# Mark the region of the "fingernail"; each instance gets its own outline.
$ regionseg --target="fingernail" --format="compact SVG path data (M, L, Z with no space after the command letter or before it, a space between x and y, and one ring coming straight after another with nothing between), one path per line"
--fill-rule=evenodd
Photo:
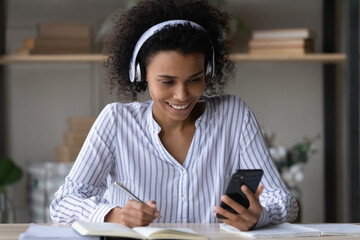
M242 187L241 187L243 191L246 191L247 189L246 185L242 185Z
M155 214L155 216L157 219L160 215L161 214L157 211Z

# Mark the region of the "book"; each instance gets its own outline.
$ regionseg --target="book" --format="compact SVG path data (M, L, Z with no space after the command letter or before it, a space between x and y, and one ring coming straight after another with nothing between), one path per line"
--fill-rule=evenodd
M31 51L30 49L30 54L36 55L37 54L86 54L90 53L90 50L86 47L79 47L75 48L71 47L61 47L51 48L41 47L35 46Z
M135 239L192 239L197 240L208 239L204 236L199 234L188 228L174 228L146 227L140 227L130 228L124 225L116 223L97 223L81 222L77 221L70 226L77 231L80 235L87 236L99 236L132 238Z
M249 41L249 48L256 49L267 49L271 48L275 49L280 48L280 49L285 48L313 48L313 40L311 39L296 39L276 40L261 40L253 39Z
M34 46L42 47L47 48L67 47L72 48L86 48L90 49L91 45L90 39L82 39L62 38L55 38L39 37L34 40Z
M278 29L260 30L256 30L252 32L252 39L307 39L312 38L312 39L316 37L316 34L312 30L304 28L295 28L293 29Z
M273 225L262 228L256 229L249 231L241 231L229 225L222 223L220 226L220 230L234 234L244 237L251 238L278 238L301 237L313 237L339 235L360 235L360 226L348 224L319 224L315 225L311 224L298 224L284 223L276 225Z
M256 49L250 48L249 51L250 54L289 54L296 54L300 55L313 52L312 49L304 48L278 48L260 49Z
M34 46L31 50L31 54L51 54L55 53L59 54L78 53L90 53L91 51L91 46L90 39L84 39L62 38L54 38L44 37L40 37L34 40Z
M322 236L337 236L341 235L342 236L348 235L353 236L360 236L360 225L348 224L300 224L303 226L310 228L316 229L320 231Z
M34 41L34 47L30 50L30 54L85 54L91 52L91 40L90 27L88 24L74 23L42 23L38 25L38 37Z
M90 27L88 24L76 23L42 23L38 25L39 36L41 37L52 38L61 38L82 39L90 39L91 36L90 31Z
M84 237L80 235L73 229L69 227L65 226L46 226L35 224L30 224L29 228L23 233L20 234L19 239L20 240L42 240L40 239L49 240L49 239L56 240L100 240L100 237L96 237L92 236Z

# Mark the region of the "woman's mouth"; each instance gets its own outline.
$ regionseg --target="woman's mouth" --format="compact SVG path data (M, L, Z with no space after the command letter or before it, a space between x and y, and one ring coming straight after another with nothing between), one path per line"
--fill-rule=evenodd
M186 109L190 104L190 103L183 105L177 105L169 103L168 104L173 108L179 110Z

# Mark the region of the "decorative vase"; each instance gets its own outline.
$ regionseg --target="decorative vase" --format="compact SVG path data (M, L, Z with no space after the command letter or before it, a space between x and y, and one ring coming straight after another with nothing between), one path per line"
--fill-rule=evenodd
M11 202L10 202L8 198L5 190L4 190L0 192L0 223L13 223L14 221L14 215L13 206Z

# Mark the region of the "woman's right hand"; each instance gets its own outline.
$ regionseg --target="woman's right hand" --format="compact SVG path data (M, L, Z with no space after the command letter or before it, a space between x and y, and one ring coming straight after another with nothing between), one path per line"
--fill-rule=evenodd
M160 214L157 208L155 201L148 201L143 204L132 199L128 200L124 208L117 207L112 209L105 217L104 221L109 222L120 223L132 228L140 226L145 226L149 225L152 221L160 216Z

